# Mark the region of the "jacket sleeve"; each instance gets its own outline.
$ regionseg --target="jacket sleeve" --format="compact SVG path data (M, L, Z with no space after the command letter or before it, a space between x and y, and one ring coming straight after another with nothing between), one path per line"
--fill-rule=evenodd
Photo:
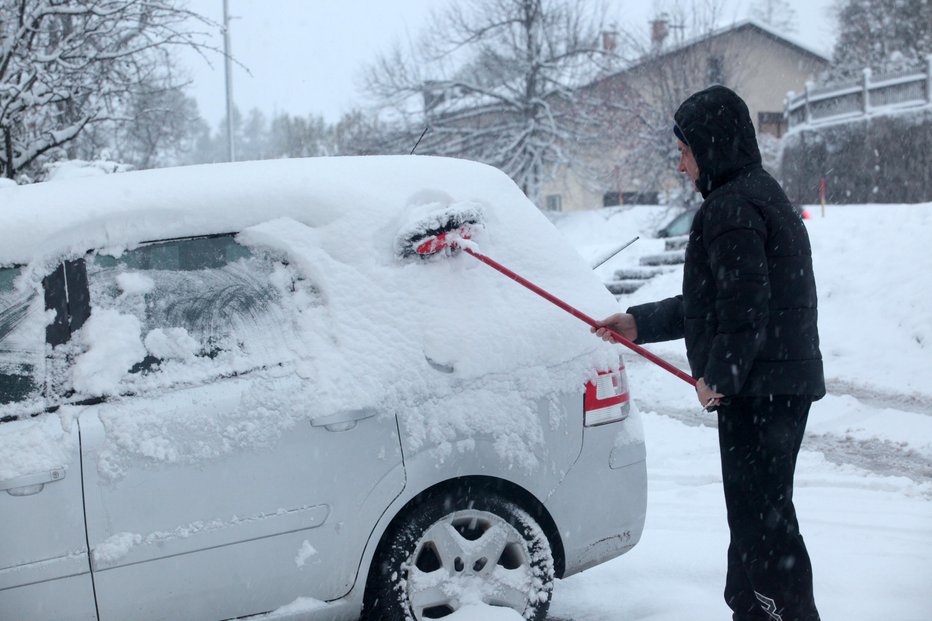
M682 295L656 302L631 307L626 310L635 317L638 334L636 343L641 344L672 340L683 338L684 334L684 316Z
M757 209L735 196L713 211L704 231L704 238L715 283L716 294L714 305L717 329L712 341L707 364L703 376L710 387L725 395L734 395L740 392L764 340L769 316L770 282L765 242L767 232L763 218Z

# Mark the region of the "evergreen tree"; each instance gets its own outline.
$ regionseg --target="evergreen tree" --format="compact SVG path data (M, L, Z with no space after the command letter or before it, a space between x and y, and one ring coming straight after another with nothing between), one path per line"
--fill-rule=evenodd
M837 8L839 35L834 49L833 62L828 77L836 81L856 79L861 75L864 68L869 68L876 73L885 73L915 70L920 70L925 67L928 55L932 54L932 3L928 0L842 0Z

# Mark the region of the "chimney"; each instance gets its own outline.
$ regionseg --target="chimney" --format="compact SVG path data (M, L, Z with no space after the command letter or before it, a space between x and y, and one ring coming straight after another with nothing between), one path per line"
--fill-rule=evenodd
M654 49L658 49L662 47L665 40L669 33L669 23L665 14L649 22L651 25L651 44Z
M617 31L602 31L602 50L609 52L614 52L617 47L617 38L618 34Z

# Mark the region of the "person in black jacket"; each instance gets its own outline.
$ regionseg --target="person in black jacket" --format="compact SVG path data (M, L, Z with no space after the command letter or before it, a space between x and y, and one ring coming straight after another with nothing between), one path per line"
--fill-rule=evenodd
M674 114L674 132L681 155L679 170L690 176L704 200L691 226L686 250L682 294L662 301L635 306L605 319L594 333L611 342L605 326L640 344L683 338L701 406L717 411L721 462L730 538L725 595L735 621L819 621L814 601L810 558L799 530L792 497L795 466L811 403L826 394L817 326L817 297L808 235L804 223L777 182L763 168L754 130L747 106L737 94L722 86L713 86L688 97Z

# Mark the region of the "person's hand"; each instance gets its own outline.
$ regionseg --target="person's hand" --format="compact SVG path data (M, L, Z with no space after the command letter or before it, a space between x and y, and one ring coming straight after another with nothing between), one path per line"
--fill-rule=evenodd
M716 392L709 387L703 378L699 378L696 385L696 391L701 406L706 409L720 405L720 401L724 396L723 394Z
M597 322L598 327L593 327L589 330L597 336L610 343L616 343L616 341L606 329L612 329L631 341L635 341L637 337L637 326L636 321L633 315L625 313L618 313L612 315L601 321Z

